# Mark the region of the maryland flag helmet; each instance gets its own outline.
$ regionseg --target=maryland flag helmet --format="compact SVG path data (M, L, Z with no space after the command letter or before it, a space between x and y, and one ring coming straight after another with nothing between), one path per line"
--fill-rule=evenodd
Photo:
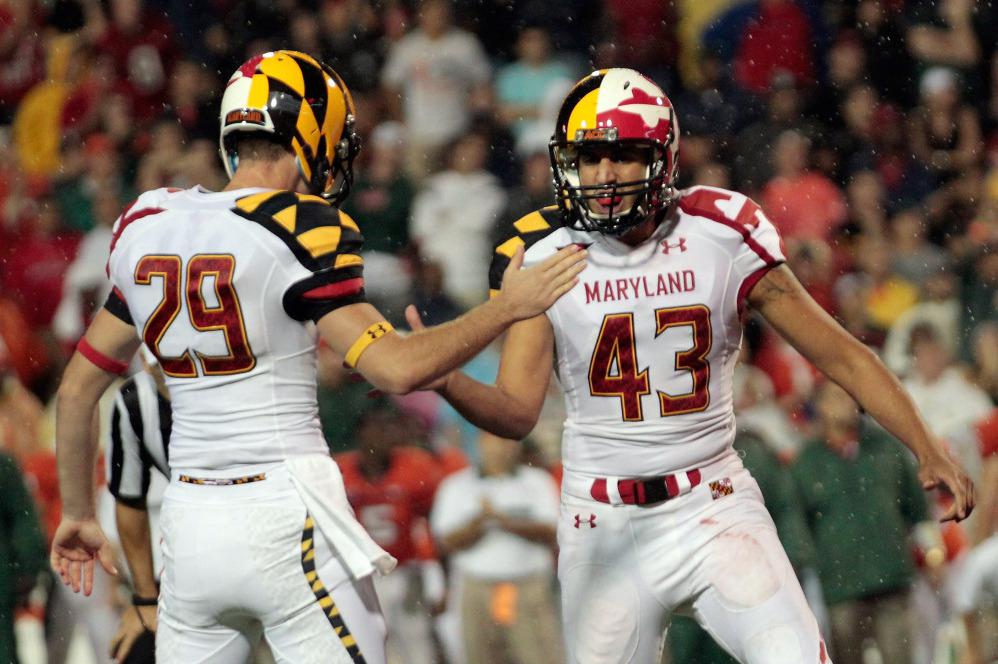
M353 180L353 161L360 149L360 142L355 130L355 111L351 95L341 78L332 68L304 53L282 50L256 56L245 62L229 79L221 104L220 150L227 174L231 179L238 166L237 139L252 131L267 134L295 155L300 174L310 192L339 205L348 194Z
M651 216L660 215L678 196L673 184L676 180L679 145L679 128L672 104L661 88L638 72L630 69L613 68L596 71L579 81L568 94L560 109L555 133L549 146L558 203L567 225L582 230L620 235ZM643 178L626 182L583 185L580 179L579 158L588 147L604 147L608 145L634 148L648 160ZM636 202L628 209L614 210L612 206L606 213L595 212L589 203L597 199L616 200L628 194L637 194Z

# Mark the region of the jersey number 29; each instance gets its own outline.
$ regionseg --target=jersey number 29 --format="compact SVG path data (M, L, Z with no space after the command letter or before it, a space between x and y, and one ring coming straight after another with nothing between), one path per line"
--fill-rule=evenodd
M163 297L156 309L147 321L143 331L143 341L159 360L163 371L170 376L181 378L196 378L198 374L190 348L178 357L164 356L159 347L160 342L180 311L182 297L186 298L190 322L197 331L223 331L228 354L223 356L207 356L197 351L193 352L201 366L203 375L226 375L246 372L255 368L256 360L250 348L238 298L232 283L236 257L230 254L197 254L188 261L185 272L180 256L173 255L146 255L138 263L135 273L135 284L151 285L154 277L162 280ZM209 305L205 300L202 289L205 277L213 277L216 304Z
M644 420L641 400L644 395L650 394L649 371L647 367L639 370L633 313L617 313L605 315L589 367L589 383L592 396L615 397L620 398L623 420L628 421L640 421ZM692 327L693 347L675 352L674 369L691 372L693 389L687 394L672 395L657 390L661 416L666 417L705 410L710 402L709 386L710 366L706 358L712 346L712 333L709 309L703 305L663 308L655 310L656 338L672 327L687 326Z

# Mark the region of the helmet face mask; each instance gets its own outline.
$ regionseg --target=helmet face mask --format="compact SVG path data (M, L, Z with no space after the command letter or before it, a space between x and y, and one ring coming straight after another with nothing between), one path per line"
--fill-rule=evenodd
M671 104L660 88L637 72L629 69L609 69L595 72L578 82L563 102L555 133L549 145L556 195L566 224L576 229L618 236L624 234L647 219L659 217L678 196L673 186L677 172L679 130ZM644 164L643 170L622 180L599 183L593 176L593 170L604 157L617 164Z
M587 141L560 143L554 140L549 146L552 162L558 164L554 171L559 175L555 185L564 191L573 217L573 227L583 230L611 235L619 235L639 224L654 210L659 208L665 181L663 148L655 142L641 139L626 139L606 143ZM635 162L645 164L640 178L604 183L593 182L583 184L587 161L591 170L604 157L616 162ZM633 197L632 203L625 205L624 199Z
M255 135L273 141L295 156L299 173L309 192L339 205L348 195L353 179L353 161L360 149L360 142L355 130L355 111L349 91L336 72L326 65L305 54L292 51L276 51L251 58L234 73L228 82L221 106L220 150L227 174L231 179L238 166L238 139Z

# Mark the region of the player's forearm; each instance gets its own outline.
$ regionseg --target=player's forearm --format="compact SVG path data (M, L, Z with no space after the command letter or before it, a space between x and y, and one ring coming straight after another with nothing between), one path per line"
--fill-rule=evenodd
M88 362L77 354L72 358L58 392L56 414L56 451L60 490L64 517L79 520L93 518L95 514L95 491L94 480L98 441L91 428L100 397L114 377L107 374L82 378L76 375L74 363Z
M376 368L370 375L364 365L364 356L358 368L381 389L397 393L409 392L437 379L465 364L501 334L515 321L508 309L495 300L490 300L476 307L455 320L417 332L400 339L394 349L395 361L388 363L387 372L379 372ZM377 352L377 346L372 346L373 350L364 355L370 355Z
M817 367L846 390L869 414L889 432L910 448L920 462L930 453L942 453L940 443L930 432L913 401L899 381L883 364L875 354L853 338L848 348L838 354L838 360Z
M439 392L464 418L479 428L504 438L519 440L525 437L533 430L538 418L538 413L532 412L511 395L498 386L484 384L460 372L454 372L449 376L446 384Z
M117 503L115 511L117 528L120 536L121 545L130 571L134 594L144 598L158 597L153 558L148 513L144 510Z

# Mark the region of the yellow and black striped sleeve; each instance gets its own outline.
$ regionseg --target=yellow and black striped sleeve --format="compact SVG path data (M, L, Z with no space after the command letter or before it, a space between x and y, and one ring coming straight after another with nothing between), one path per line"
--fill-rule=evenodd
M345 305L366 301L364 290L363 263L360 252L364 240L355 221L346 214L320 197L285 191L270 191L237 200L233 212L266 228L285 243L297 259L312 274L287 289L282 302L288 315L297 320L318 320L327 313Z
M502 235L503 239L495 246L489 272L490 296L494 296L501 288L503 274L518 246L523 246L525 250L562 226L563 223L557 206L549 206L531 213L509 224Z

